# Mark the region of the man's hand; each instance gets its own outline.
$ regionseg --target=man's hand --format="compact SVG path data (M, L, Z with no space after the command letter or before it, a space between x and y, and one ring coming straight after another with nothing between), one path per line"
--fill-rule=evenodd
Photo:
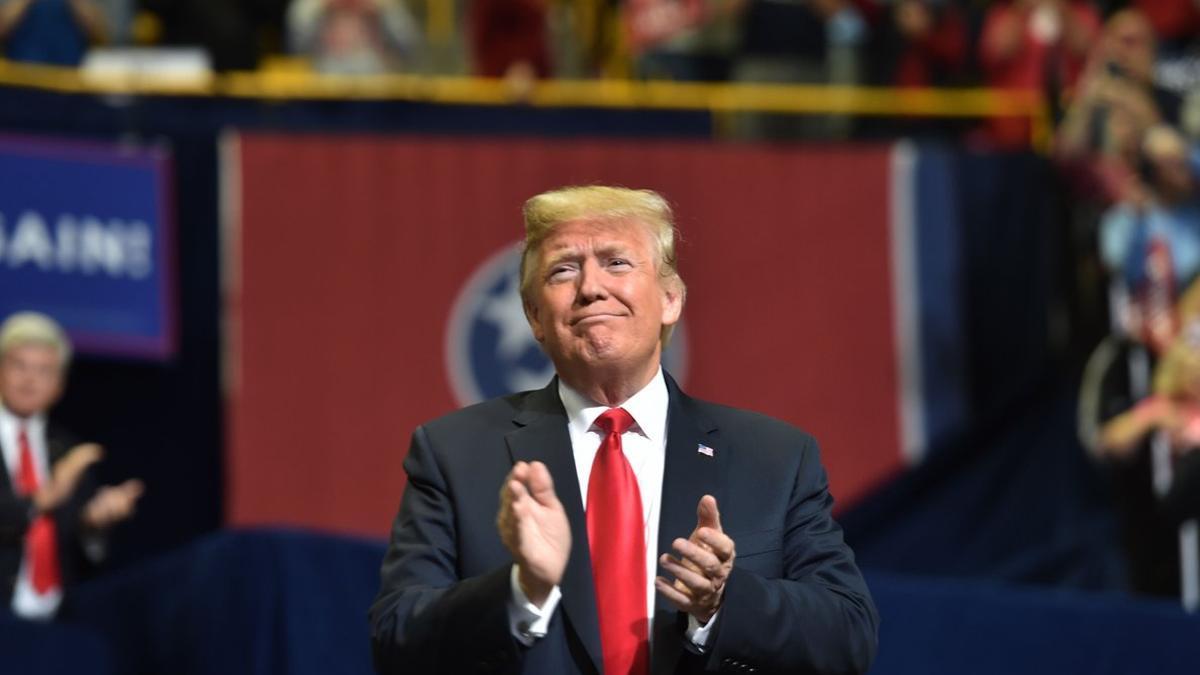
M516 462L500 491L500 508L497 517L497 526L502 540L518 566L518 581L527 598L540 608L553 588L561 582L571 549L571 532L565 511L555 492L552 479L546 466L539 462Z
M34 495L33 500L37 509L42 512L51 511L67 500L74 491L80 479L87 468L101 459L103 452L99 444L89 443L72 447L64 457L54 464L49 480L44 481L42 485Z
M101 487L84 508L82 518L84 524L93 529L104 529L124 520L133 514L137 501L144 491L144 485L140 480L131 479L115 486Z
M681 611L691 614L702 624L707 623L721 606L726 582L733 567L735 556L735 542L722 531L716 499L706 494L699 502L697 510L697 525L688 539L675 539L673 549L679 554L677 558L665 553L659 558L662 567L676 577L674 583L661 576L655 579L656 589Z

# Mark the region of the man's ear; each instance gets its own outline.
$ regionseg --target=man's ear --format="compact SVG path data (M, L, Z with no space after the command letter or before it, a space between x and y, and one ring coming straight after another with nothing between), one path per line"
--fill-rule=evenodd
M679 278L664 280L661 286L663 294L662 325L667 326L676 324L681 316L686 290Z
M540 343L544 342L544 330L540 323L540 309L534 303L527 299L523 299L522 304L525 316L536 341Z

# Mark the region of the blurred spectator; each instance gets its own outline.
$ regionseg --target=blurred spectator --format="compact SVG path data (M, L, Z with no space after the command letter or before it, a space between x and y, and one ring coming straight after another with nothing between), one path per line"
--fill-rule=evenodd
M1190 331L1175 340L1155 369L1153 393L1137 402L1133 407L1109 419L1102 427L1099 439L1099 450L1110 458L1129 459L1150 435L1158 431L1164 431L1172 449L1177 455L1200 448L1200 345L1197 341L1197 329L1200 325L1193 324Z
M852 85L860 82L864 43L868 36L867 25L859 8L848 0L748 0L743 21L742 46L733 68L733 79L742 82L791 83ZM753 138L818 137L834 138L847 136L850 121L844 117L784 117L768 115L743 115L741 119L741 135Z
M1200 516L1200 420L1200 327L1195 314L1181 310L1187 324L1155 369L1152 391L1137 393L1131 373L1145 367L1139 346L1112 338L1104 342L1089 362L1081 397L1081 420L1085 443L1110 471L1126 557L1129 583L1134 592L1178 597L1180 589L1180 560L1177 528L1182 521ZM1166 475L1156 465L1152 444L1160 433L1159 442L1167 442L1169 455L1162 456L1170 470L1170 482L1163 481ZM1099 424L1091 433L1089 417ZM1199 286L1190 289L1187 295L1195 297Z
M900 0L890 6L876 40L879 47L874 59L879 73L877 80L883 83L904 87L936 87L960 84L965 76L968 54L968 28L963 12L950 0Z
M105 19L98 6L91 0L0 0L0 40L4 47L4 55L8 60L66 66L77 66L82 60L90 44L106 41L108 34Z
M1152 26L1141 13L1135 10L1122 10L1113 15L1106 24L1100 41L1092 53L1057 138L1057 151L1061 158L1071 161L1083 161L1089 174L1086 182L1093 194L1106 202L1119 201L1134 179L1140 141L1145 131L1162 122L1178 125L1182 102L1178 95L1154 83L1155 41Z
M1156 393L1147 403L1138 405L1135 411L1157 406L1159 410L1141 415L1157 417L1158 425L1167 435L1172 457L1172 481L1161 497L1160 511L1170 527L1177 527L1186 520L1200 518L1200 325L1193 307L1191 312L1183 306L1180 310L1184 317L1185 327L1179 338L1160 363L1155 377ZM1183 302L1197 300L1197 294L1189 291Z
M261 55L282 51L281 39L283 19L289 0L140 0L142 8L157 18L162 30L162 42L167 45L203 47L211 57L214 68L219 71L238 70L252 70L258 67Z
M1118 350L1119 341L1109 340L1095 353L1086 373L1083 395L1101 423L1093 437L1083 439L1097 456L1107 460L1112 472L1124 534L1131 586L1139 592L1178 596L1180 589L1180 542L1177 532L1183 521L1200 517L1200 283L1192 283L1175 308L1181 327L1154 368L1152 389L1138 400L1131 374L1145 368L1146 359L1139 359L1137 345Z
M5 470L0 473L0 585L4 600L17 615L29 618L50 618L58 610L64 588L80 578L88 567L100 561L106 554L105 530L130 516L143 488L137 479L98 489L88 467L100 459L101 449L94 444L76 444L64 430L47 419L47 412L61 394L70 357L70 346L61 328L44 315L28 312L11 315L0 327L0 442Z
M1131 335L1141 336L1158 352L1172 339L1179 320L1172 314L1176 290L1187 287L1200 273L1200 200L1192 150L1185 139L1171 127L1159 125L1146 134L1139 163L1141 180L1128 189L1125 200L1104 214L1100 228L1101 256L1108 268L1120 276L1133 298L1122 321Z
M660 28L657 35L643 37L644 44L639 45L636 36L630 38L637 58L637 74L644 79L688 81L723 81L728 79L733 56L736 50L740 15L746 4L746 0L651 0L637 4L644 15L655 15L657 8L663 5L680 8L669 26ZM635 21L632 4L627 6L627 21ZM630 27L629 33L636 34L636 27Z
M1060 96L1073 85L1082 71L1087 53L1099 32L1100 19L1098 13L1090 3L1079 0L1012 0L991 5L985 16L980 45L980 59L986 85L1000 89L1029 90L1045 93L1052 105L1057 105ZM1029 121L1019 118L994 118L986 125L986 138L999 148L1022 148L1028 146L1030 138Z
M470 7L469 23L470 45L475 74L484 77L505 77L516 80L550 77L552 70L547 30L548 0L473 0Z
M407 59L411 59L420 41L420 35L412 17L400 0L293 0L288 12L288 28L293 52L309 56L318 70L328 73L351 74L373 74L399 69Z

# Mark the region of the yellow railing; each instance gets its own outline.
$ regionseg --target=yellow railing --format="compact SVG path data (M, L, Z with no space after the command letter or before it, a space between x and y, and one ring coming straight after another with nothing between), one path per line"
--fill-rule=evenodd
M286 68L208 76L184 82L150 75L86 75L78 70L0 61L0 86L16 86L70 93L120 94L146 96L175 95L212 96L274 100L334 99L401 100L458 105L560 107L697 110L715 113L749 112L899 117L904 116L955 118L1022 117L1030 119L1033 146L1043 148L1052 134L1046 105L1038 93L977 88L959 89L925 89L804 85L693 83L616 80L550 80L520 85L505 80L458 77L431 77L415 75L337 76L319 74L302 68Z

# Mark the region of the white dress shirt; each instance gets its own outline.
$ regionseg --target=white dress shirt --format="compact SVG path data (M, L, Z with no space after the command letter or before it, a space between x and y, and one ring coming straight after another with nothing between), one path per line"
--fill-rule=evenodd
M46 420L44 415L36 415L29 418L18 418L0 404L0 445L11 488L15 494L17 490L20 462L20 448L18 442L20 427L24 425L33 458L38 484L42 484L49 475L49 458L46 440ZM29 619L49 619L54 615L62 599L62 588L53 588L41 595L33 588L28 552L23 555L13 594L11 608L16 615Z
M638 484L644 515L647 584L646 603L649 622L648 634L652 637L656 594L654 582L658 567L658 535L666 445L667 417L669 398L664 377L660 368L651 381L621 405L635 422L621 437L623 452L635 475ZM595 420L610 407L594 402L560 381L557 388L567 416L581 500L586 510L588 487L593 461L604 434L594 426ZM517 582L517 568L514 563L511 574L513 599L508 609L513 636L527 646L546 634L550 620L561 598L560 588L556 585L540 608L528 600ZM703 626L689 614L687 637L700 648L706 644L713 619Z

